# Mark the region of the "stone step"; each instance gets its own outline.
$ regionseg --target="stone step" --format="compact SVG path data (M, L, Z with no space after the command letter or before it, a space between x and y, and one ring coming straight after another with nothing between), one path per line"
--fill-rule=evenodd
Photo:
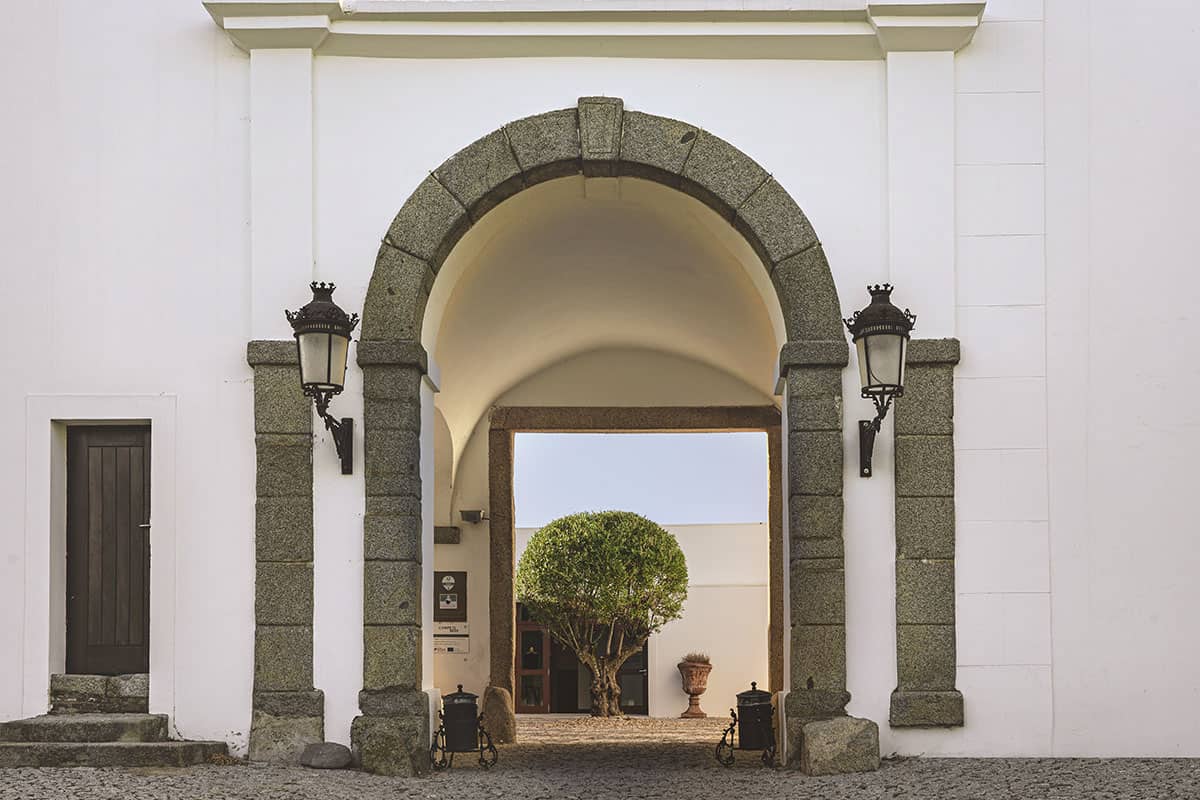
M227 745L223 742L191 741L170 741L145 743L123 742L83 743L43 742L0 743L0 768L23 767L179 767L206 763L213 755L227 755Z
M78 743L120 742L161 742L167 740L167 716L146 714L109 714L89 713L85 714L53 714L0 723L0 742L22 743L43 742Z
M145 713L148 709L148 674L115 675L56 674L51 676L50 691L51 714L100 713Z

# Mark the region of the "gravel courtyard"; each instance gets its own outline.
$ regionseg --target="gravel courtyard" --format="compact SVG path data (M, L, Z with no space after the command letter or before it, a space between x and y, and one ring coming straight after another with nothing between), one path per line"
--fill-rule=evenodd
M554 716L520 720L519 745L501 747L498 766L483 773L469 757L449 771L424 779L389 779L351 771L323 771L255 765L207 766L179 769L0 769L0 799L11 800L101 800L268 798L307 800L362 800L412 798L427 800L622 798L775 798L791 800L878 800L932 798L939 800L1091 800L1200 798L1200 760L1134 760L906 759L887 761L877 773L820 778L762 767L755 753L739 754L738 764L728 770L717 765L711 754L724 722L719 718L696 721L630 719L607 721Z

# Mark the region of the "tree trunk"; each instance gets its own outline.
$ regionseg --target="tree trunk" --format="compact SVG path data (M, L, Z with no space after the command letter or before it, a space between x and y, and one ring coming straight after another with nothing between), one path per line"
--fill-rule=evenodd
M620 667L609 662L602 662L592 669L591 694L591 716L599 717L622 716L620 705L620 689L617 674Z

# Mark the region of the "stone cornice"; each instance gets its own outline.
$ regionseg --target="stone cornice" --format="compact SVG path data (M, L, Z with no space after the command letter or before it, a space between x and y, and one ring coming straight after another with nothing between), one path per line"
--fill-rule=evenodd
M730 0L480 0L205 0L204 7L241 49L304 48L331 55L424 58L592 55L635 57L862 60L879 58L896 51L956 51L971 41L986 2L914 2L908 0L874 3L858 0L765 0L761 2Z
M986 2L937 3L885 2L868 4L868 19L875 30L882 50L886 52L921 51L944 51L955 52L970 43L980 22Z

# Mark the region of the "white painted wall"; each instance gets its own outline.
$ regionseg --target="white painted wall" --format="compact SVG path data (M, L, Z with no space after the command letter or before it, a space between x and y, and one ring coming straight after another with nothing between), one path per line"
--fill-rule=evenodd
M0 650L0 717L28 714L23 689L44 679L32 665L50 661L25 643L27 597L49 599L50 574L29 560L24 542L52 494L50 471L30 472L30 396L175 396L175 594L151 597L155 612L175 626L173 722L181 736L223 738L243 748L249 719L252 660L254 462L246 342L257 329L285 339L286 324L258 329L250 311L273 293L298 305L312 276L338 281L338 302L360 309L379 239L406 196L447 155L511 119L573 104L580 94L621 95L628 107L693 121L728 139L763 164L799 200L822 238L847 312L865 302L862 284L889 276L898 236L889 230L888 74L883 62L641 58L369 59L317 55L312 64L312 253L256 292L251 262L250 58L232 45L195 0L166 0L121 8L76 0L49 0L5 8L11 35L0 53L0 99L11 122L0 129L0 234L7 247L0 272L9 330L37 335L4 337L0 358L12 388L0 398L0 415L20 423L0 430L0 509L25 509L21 523L0 530L0 632L21 645ZM1194 404L1200 378L1185 351L1197 319L1187 279L1195 246L1190 194L1200 167L1194 141L1199 53L1183 1L991 0L975 41L954 58L954 314L936 316L964 342L957 384L959 685L968 699L964 730L894 732L886 727L887 697L895 684L890 442L878 441L875 479L845 478L850 711L880 721L884 751L1003 755L1196 755L1200 648L1187 633L1200 548L1190 522L1190 461L1200 439ZM328 737L346 741L360 674L362 476L342 477L324 432L316 436L316 681L328 694ZM853 421L868 413L846 371L846 453L854 454ZM462 507L487 507L480 480L465 472L453 489ZM336 411L361 419L360 374L353 366ZM481 457L470 424L459 432L463 465ZM922 298L904 284L895 297L921 313ZM512 375L495 400L529 375Z
M955 381L958 687L964 693L967 724L961 731L885 731L882 749L945 754L1040 755L1054 753L1050 627L1050 580L1046 490L1045 244L1041 2L992 2L973 43L955 58L954 141L956 232L956 333L963 346ZM886 701L871 711L886 719Z
M1193 400L1200 385L1200 370L1191 356L1198 314L1192 286L1197 239L1192 188L1200 178L1200 156L1194 135L1200 103L1200 54L1195 26L1177 23L1193 6L1180 0L1150 0L1133 9L1114 2L1046 3L1047 290L1048 441L1054 741L1058 753L1199 755L1200 747L1194 722L1200 709L1200 641L1193 635L1200 547L1195 519L1195 455L1200 447L1200 414Z
M8 309L0 358L11 385L0 399L0 415L10 422L0 434L0 505L8 519L0 533L0 714L9 719L44 709L30 706L48 680L48 657L23 645L25 597L49 599L49 572L26 560L25 525L38 525L41 542L49 539L49 470L27 471L26 460L49 465L49 416L151 418L141 397L168 398L174 407L174 454L156 437L152 493L171 492L153 505L153 533L171 536L151 554L156 567L168 547L175 548L176 573L152 573L152 650L163 643L158 624L171 620L176 632L171 663L160 661L151 700L183 736L226 739L240 749L248 732L252 661L254 467L250 374L244 346L249 337L247 60L191 1L138 4L139 14L116 14L110 5L50 1L5 7L5 22L15 34L0 53L0 98L6 118L0 129L0 235L6 243L0 278ZM159 515L174 507L174 526L159 526ZM49 636L49 616L28 620ZM158 704L173 673L174 696ZM70 403L70 396L94 396L96 403Z

